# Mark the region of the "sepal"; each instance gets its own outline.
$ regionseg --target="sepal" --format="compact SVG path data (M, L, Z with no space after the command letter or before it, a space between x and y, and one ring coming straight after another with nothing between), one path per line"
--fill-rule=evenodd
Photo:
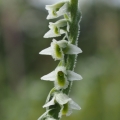
M75 45L68 43L68 47L66 53L67 54L77 54L82 53L82 50L78 47Z
M77 80L82 80L83 79L82 76L72 71L68 70L67 69L67 74L68 80L72 81Z

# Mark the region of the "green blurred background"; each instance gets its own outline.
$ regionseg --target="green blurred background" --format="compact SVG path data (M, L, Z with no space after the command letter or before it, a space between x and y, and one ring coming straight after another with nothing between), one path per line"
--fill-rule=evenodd
M52 4L54 0L0 0L0 120L35 120L46 111L42 107L45 102L48 93L53 86L52 82L41 81L40 77L54 70L58 62L53 60L51 56L42 56L38 54L41 50L49 46L52 39L44 39L43 36L48 30L48 25L49 21L46 20L47 12L44 8L45 4ZM81 111L76 111L69 117L63 117L63 120L120 120L120 1L114 0L96 0L80 0L80 6L82 11L81 32L79 39L79 46L83 51L83 53L79 55L77 64L75 70L78 73L82 75L84 79L82 81L74 82L70 96L82 107Z

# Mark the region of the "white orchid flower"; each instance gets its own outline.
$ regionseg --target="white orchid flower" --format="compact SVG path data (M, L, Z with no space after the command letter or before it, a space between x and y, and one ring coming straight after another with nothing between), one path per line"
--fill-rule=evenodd
M52 41L51 46L45 49L40 52L39 53L39 54L50 55L56 60L62 60L64 58L64 54L77 54L82 53L82 50L78 47L72 44L71 44L65 40L57 41L54 39L53 38L53 43Z
M68 81L81 80L82 78L82 76L72 71L68 70L66 70L66 67L62 66L60 66L55 69L55 70L48 74L43 76L42 78L41 76L41 80L54 81L55 87L55 88L59 90L60 89L66 89L68 87L69 83Z
M60 34L65 34L67 30L69 33L69 28L70 28L68 20L64 19L60 19L62 20L58 20L58 21L54 23L50 22L49 25L50 30L44 35L44 39L45 38L58 37L62 35Z
M56 93L52 99L50 100L52 101L50 101L43 106L43 108L46 107L48 107L52 105L55 105L56 101L61 107L61 109L59 113L59 115L60 119L62 115L64 115L68 116L72 113L72 109L79 110L81 109L79 105L76 103L70 98L65 94L63 93Z
M62 2L61 2L51 5L46 5L46 7L45 7L49 14L48 13L47 19L53 19L68 13L69 11L69 1L67 0Z
M64 115L69 116L72 112L73 108L75 110L80 110L81 109L80 106L71 99L71 100L64 104L63 105L61 110L60 111L59 116L61 119L62 115Z

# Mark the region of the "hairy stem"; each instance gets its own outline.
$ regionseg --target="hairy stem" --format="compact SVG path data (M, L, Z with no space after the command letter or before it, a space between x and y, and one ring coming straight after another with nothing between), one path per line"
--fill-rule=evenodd
M70 0L70 5L71 3L70 7L71 6L70 8L71 16L70 31L68 35L69 36L68 39L71 43L77 45L79 33L79 29L80 29L79 23L81 18L81 14L78 6L78 1L80 0ZM67 69L70 70L74 70L75 65L77 57L77 55L67 55L66 64ZM72 86L72 82L70 82L68 88L63 91L64 93L69 94L70 92L70 90Z

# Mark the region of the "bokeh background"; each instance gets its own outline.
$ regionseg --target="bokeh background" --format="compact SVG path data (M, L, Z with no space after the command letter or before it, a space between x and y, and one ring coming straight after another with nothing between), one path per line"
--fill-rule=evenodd
M0 0L0 120L35 120L46 111L42 107L45 102L48 93L53 86L52 82L41 81L40 77L54 70L58 62L53 60L51 56L42 56L38 54L41 50L49 46L51 42L51 39L44 39L43 36L48 30L48 25L49 21L46 20L47 12L45 9L45 4L51 4L57 1L54 0ZM75 111L69 118L63 117L63 120L120 120L120 0L80 0L80 5L82 13L81 29L81 33L79 39L79 46L83 51L83 53L79 55L77 64L75 70L78 73L82 75L84 79L81 81L74 82L70 96L82 107L81 111Z

